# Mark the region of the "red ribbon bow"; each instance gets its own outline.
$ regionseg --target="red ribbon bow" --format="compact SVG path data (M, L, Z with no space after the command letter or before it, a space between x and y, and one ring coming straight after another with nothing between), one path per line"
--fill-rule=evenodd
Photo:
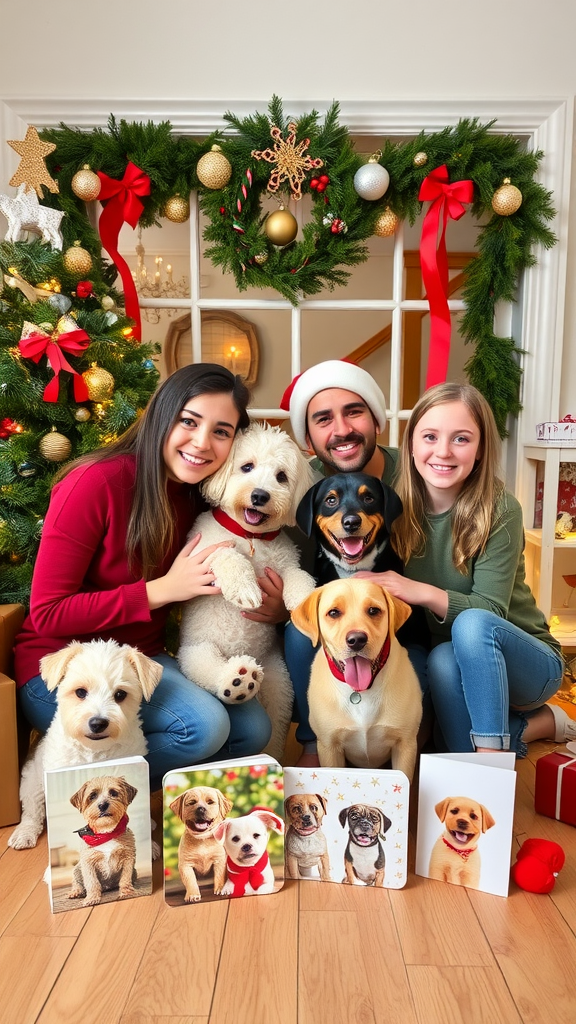
M90 339L85 331L76 327L75 322L69 318L61 317L51 335L36 325L24 323L19 346L22 356L38 363L45 353L49 364L55 375L44 388L43 400L47 402L57 402L59 393L59 370L66 370L73 375L75 402L81 402L89 399L88 389L82 376L69 364L64 355L64 351L72 355L81 355L89 345Z
M126 315L135 321L133 335L139 342L141 338L141 323L137 291L128 265L118 251L118 239L121 227L125 221L135 228L144 207L138 196L150 195L151 187L149 176L134 164L129 162L121 181L112 179L101 171L97 171L101 184L99 200L108 200L100 216L99 225L100 237L103 245L120 272L124 290Z
M445 237L448 217L458 221L465 212L463 204L471 202L473 197L473 181L466 180L450 183L447 166L442 165L431 172L422 182L419 194L419 201L432 201L423 222L420 246L420 257L423 281L429 304L431 322L429 356L425 389L446 380L450 350L451 322L447 296L448 292L448 266ZM443 219L441 235L438 242L438 231L441 215Z

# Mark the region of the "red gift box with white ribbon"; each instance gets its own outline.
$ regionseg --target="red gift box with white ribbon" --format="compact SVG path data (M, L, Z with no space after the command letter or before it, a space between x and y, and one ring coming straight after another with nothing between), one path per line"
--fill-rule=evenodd
M535 791L535 808L536 812L572 825L576 827L576 757L555 752L539 758L536 764Z

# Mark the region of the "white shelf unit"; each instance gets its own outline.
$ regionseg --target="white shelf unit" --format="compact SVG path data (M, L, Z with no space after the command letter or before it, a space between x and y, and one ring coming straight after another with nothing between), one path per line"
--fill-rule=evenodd
M531 477L533 501L531 515L533 515L534 501L536 491L537 463L544 463L544 477L542 501L542 529L526 526L526 560L529 579L538 604L550 623L551 631L564 647L576 649L576 605L573 610L564 606L553 606L553 579L555 558L560 557L558 551L576 550L576 533L564 539L555 539L559 471L562 463L576 462L576 441L572 446L543 442L538 442L524 447L524 454L532 469Z

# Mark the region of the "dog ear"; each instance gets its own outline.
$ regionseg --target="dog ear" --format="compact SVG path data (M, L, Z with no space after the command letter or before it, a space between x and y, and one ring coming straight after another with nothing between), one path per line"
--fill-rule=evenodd
M446 816L452 798L448 797L441 801L435 805L435 811L439 819L444 823Z
M391 826L392 822L382 811L380 811L381 823L381 827L380 831L383 836Z
M226 831L231 819L228 819L219 823L214 830L213 834L215 838L218 842L223 843L225 838Z
M306 536L311 537L314 525L314 507L319 488L326 482L324 480L320 480L306 491L299 503L296 512L296 522L298 526Z
M268 830L272 830L281 835L284 833L284 822L278 815L268 810L258 810L251 812L251 813L258 817L263 823Z
M170 810L178 817L182 820L182 809L183 799L185 794L182 794L169 804Z
M291 612L291 618L296 628L310 638L314 646L317 646L320 638L318 619L318 605L320 598L321 592L323 588L317 588L299 605Z
M84 648L80 642L74 641L61 650L49 655L45 655L40 661L40 673L42 678L45 682L49 691L54 690L65 676L70 661Z
M134 799L138 792L136 788L129 783L127 781L124 777L119 777L118 782L120 783L125 795L125 801L127 805L131 803Z
M495 820L491 814L484 805L480 804L481 809L482 813L482 832L485 833L488 829L492 827L496 824Z
M350 809L349 807L341 810L338 816L341 825L344 829L347 823L348 815Z
M224 796L219 790L218 793L218 799L219 809L222 817L225 818L233 806L233 801Z
M132 665L136 673L142 689L142 693L145 700L149 701L162 676L163 669L161 665L151 659L136 649L126 645L125 656L128 663Z
M327 812L327 801L325 797L323 795L319 794L315 794L323 809L325 815Z
M87 786L92 785L92 779L82 785L78 791L74 793L70 799L70 803L79 810L81 810L83 802L84 797L84 793Z
M382 586L382 590L388 605L389 611L390 629L395 636L399 629L407 620L412 613L412 609L407 603L391 594Z
M201 485L201 492L203 496L209 504L216 507L220 506L229 480L233 471L237 450L244 438L245 434L252 430L252 426L245 431L239 431L235 437L230 451L223 465L212 475L205 480Z
M384 509L384 521L389 534L391 531L391 527L394 520L400 516L403 510L403 505L401 500L395 491L390 487L381 483L383 493Z

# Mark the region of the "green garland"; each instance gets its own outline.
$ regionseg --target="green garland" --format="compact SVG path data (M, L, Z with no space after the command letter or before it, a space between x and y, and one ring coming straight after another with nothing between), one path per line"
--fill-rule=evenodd
M298 146L308 140L306 154L321 161L330 183L322 194L309 187L315 172L306 172L301 192L312 196L311 218L304 226L299 240L280 248L273 245L267 237L261 199L268 186L272 165L252 155L272 146L271 127L277 127L285 140L292 120L284 116L281 100L274 96L266 113L240 119L231 113L224 114L231 133L215 133L203 141L173 136L170 124L130 123L109 118L108 130L86 132L64 126L41 134L58 147L46 162L60 185L60 195L47 197L44 203L66 209L62 227L67 245L79 235L80 220L84 220L82 238L94 256L100 249L96 231L87 240L85 205L71 192L72 175L86 163L114 178L121 178L129 160L151 176L151 195L143 199L142 227L158 224L168 198L198 189L200 206L208 221L203 238L210 244L205 254L218 266L233 274L240 292L250 287L274 288L296 306L301 298L347 282L349 268L367 259L366 241L373 233L377 220L387 208L413 224L422 209L418 196L421 183L430 171L445 163L451 180L472 179L475 188L470 213L481 222L476 244L477 254L465 270L464 300L467 308L461 320L462 336L476 347L465 368L469 378L491 402L501 434L505 435L507 415L519 413L520 352L512 338L498 338L494 333L494 309L496 302L514 300L521 272L535 263L534 246L552 247L556 238L546 224L555 216L550 194L535 179L542 152L528 153L516 137L490 132L494 122L482 125L475 119L466 119L437 133L422 132L414 141L374 143L382 152L380 162L390 173L390 186L382 199L372 203L357 196L352 179L363 160L354 150L348 131L338 123L338 105L334 102L321 124L316 110L295 121L295 141ZM233 170L229 181L223 189L209 190L198 181L197 161L217 141ZM492 197L507 177L521 190L523 201L517 212L507 217L492 212ZM337 234L330 229L335 217L348 229ZM426 153L425 166L415 162L416 153Z

